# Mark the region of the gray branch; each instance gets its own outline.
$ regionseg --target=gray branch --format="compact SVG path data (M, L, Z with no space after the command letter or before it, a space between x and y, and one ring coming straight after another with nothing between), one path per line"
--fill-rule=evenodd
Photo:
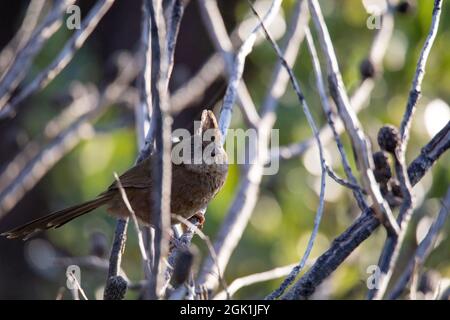
M337 107L339 115L342 120L351 140L357 166L361 174L362 184L372 199L374 204L375 213L390 234L395 235L399 233L399 228L389 206L382 195L373 173L373 162L370 147L370 143L365 136L360 123L355 112L351 107L349 99L342 78L333 45L318 2L317 0L308 0L311 15L318 34L319 42L321 46L327 62L328 78L328 83L331 95Z
M440 232L443 227L450 212L450 187L442 202L442 206L434 222L429 229L426 235L419 245L414 255L410 260L401 276L400 277L389 295L389 299L396 299L401 295L411 278L414 268L418 268L418 264L422 265L433 249Z
M219 266L224 271L233 252L242 236L250 218L257 201L260 183L262 178L263 170L262 166L265 161L266 157L265 151L267 147L269 133L275 120L275 114L276 104L272 100L280 97L286 89L289 77L280 75L284 70L281 64L275 67L272 77L273 80L268 91L269 92L263 104L263 108L270 111L266 111L259 123L258 138L258 145L261 150L250 152L256 157L249 162L252 163L246 171L239 185L237 192L214 243L214 248L217 253ZM301 9L301 3L297 2L285 41L283 53L291 66L294 62L304 34L302 30L307 23L308 19L308 15ZM210 255L204 262L198 280L200 286L204 286L211 291L215 289L219 283L217 274L215 274L215 266L214 261ZM267 26L267 19L265 23Z
M67 7L75 2L75 0L56 0L51 10L47 15L42 23L34 32L29 40L18 53L8 69L2 76L0 82L0 111L3 110L12 93L23 79L34 58L46 42L57 30L60 26Z
M333 241L329 249L318 258L314 264L289 290L282 298L290 300L293 299L307 299L315 290L333 271L337 269L348 256L365 240L376 230L379 225L379 220L374 216L372 207L365 211L353 222L351 226ZM408 169L408 176L413 186L418 183L425 174L445 151L450 148L450 121L422 150L421 154L412 162ZM418 170L415 172L410 172L413 170Z
M34 78L32 82L19 91L3 109L0 114L0 118L17 113L16 109L21 102L36 91L44 88L67 66L74 56L77 51L78 51L95 28L99 22L113 4L115 0L99 0L82 22L79 29L75 32L55 59L41 72Z

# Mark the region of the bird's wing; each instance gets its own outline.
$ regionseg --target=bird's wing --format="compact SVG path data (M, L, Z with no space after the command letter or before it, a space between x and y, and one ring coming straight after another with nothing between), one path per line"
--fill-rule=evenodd
M119 179L121 183L124 188L147 188L151 187L152 183L151 165L151 161L152 156L151 156L131 168L121 175ZM109 186L108 191L118 189L117 181L115 181Z

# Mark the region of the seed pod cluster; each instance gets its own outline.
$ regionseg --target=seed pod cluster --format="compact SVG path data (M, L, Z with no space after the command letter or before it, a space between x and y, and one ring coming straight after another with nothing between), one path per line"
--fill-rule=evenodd
M409 14L414 12L416 8L416 4L415 1L411 0L403 0L405 1L400 1L396 6L395 8L398 13L405 14Z
M400 184L398 180L396 179L392 179L389 184L390 190L395 197L403 198L402 197L402 193Z
M384 185L391 179L392 175L392 174L389 161L388 156L384 151L378 151L373 154L373 158L375 167L374 174L377 182Z
M360 67L360 72L362 80L364 80L370 78L374 78L376 74L376 70L374 65L372 61L369 59L365 59L361 62Z
M374 167L374 173L376 181L380 184L380 189L384 197L389 203L391 207L396 207L402 203L402 194L400 185L397 179L393 177L389 160L389 153L396 157L396 150L399 148L401 141L400 133L396 127L392 125L386 125L381 127L378 133L377 141L381 150L373 154Z
M401 141L401 139L400 134L398 130L395 126L391 125L386 125L382 127L381 127L378 133L377 141L381 149L388 152L392 154L394 154L398 146L399 148Z

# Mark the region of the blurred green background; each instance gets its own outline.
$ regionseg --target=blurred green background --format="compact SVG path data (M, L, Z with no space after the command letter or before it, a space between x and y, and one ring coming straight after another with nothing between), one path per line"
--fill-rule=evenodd
M248 227L225 272L227 282L246 275L297 262L303 254L310 235L318 202L320 171L317 151L313 148L301 157L281 162L278 175L264 177L259 199ZM27 141L40 133L48 120L65 107L54 99L68 90L73 81L103 85L112 79L108 71L108 59L121 50L135 50L139 46L140 1L117 0L98 28L69 65L46 89L27 100L18 116L0 124L4 152L0 157L2 169ZM113 172L121 173L133 164L137 153L135 126L131 122L82 142L61 160L15 208L0 223L1 231L47 213L91 198L106 188L113 179ZM59 229L50 231L27 243L0 239L0 298L54 299L60 287L65 287L64 268L49 266L45 261L46 256L89 256L93 233L100 232L106 236L109 251L116 221L99 208L96 213L84 216ZM384 61L384 75L378 79L368 107L359 113L359 117L376 150L376 133L384 123L399 125L404 111L417 60L430 25L433 1L417 1L417 8L408 14L396 14L394 34ZM429 59L420 102L414 119L407 156L408 163L419 154L421 148L450 118L450 52L448 43L450 36L450 5L444 3L439 31ZM359 63L367 57L375 31L366 27L367 14L361 1L320 1L349 93L360 84ZM329 278L317 293L316 298L363 299L366 293L367 267L376 263L385 238L384 230L376 230ZM212 52L212 47L200 19L196 1L190 1L181 28L171 89L175 90L194 74ZM415 211L408 233L406 246L402 252L399 266L403 267L417 244L417 224L426 225L436 214L450 181L449 154L442 158L414 189L418 207ZM359 213L351 192L330 180L327 184L325 210L320 230L310 257L310 262L328 248L334 238L346 229ZM275 127L279 129L281 146L311 137L311 131L291 86L279 102ZM272 47L264 40L248 58L244 77L257 107L263 101L276 60ZM233 164L224 188L209 205L204 231L213 240L236 192L241 168ZM303 44L294 69L318 124L325 125L307 47ZM5 45L20 24L27 1L13 3L4 1L0 4L1 20L1 45ZM450 277L450 240L447 236L450 224L447 220L442 237L425 265L425 270L435 270L442 277ZM25 80L26 84L53 59L72 32L62 27L46 45L33 64L32 70ZM129 228L129 234L122 267L132 281L143 278L141 258L133 228ZM218 1L229 30L249 15L247 1ZM82 286L90 299L101 297L107 271L82 269ZM235 298L262 298L281 283L280 279L247 287L237 292ZM177 117L175 127L193 120L217 89L213 86L205 94L205 98ZM116 104L95 125L100 126L118 122L119 118L132 116L133 110ZM327 161L343 176L338 153L333 143L326 146ZM295 1L284 1L282 17L288 22ZM232 128L244 127L239 111L234 114ZM196 237L194 242L201 252L200 260L207 252L205 244ZM84 15L94 2L79 1ZM138 292L128 291L127 298L138 298ZM347 136L343 135L346 149L350 152ZM276 27L283 32L285 28L282 23ZM66 291L63 298L71 298Z

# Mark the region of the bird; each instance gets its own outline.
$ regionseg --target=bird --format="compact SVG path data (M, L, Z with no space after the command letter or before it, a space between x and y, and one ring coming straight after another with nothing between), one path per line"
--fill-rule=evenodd
M198 214L215 196L223 186L228 172L228 160L227 155L222 145L222 135L213 112L209 110L203 110L199 126L195 132L187 138L177 143L183 161L173 161L171 179L171 223L176 225L179 221L173 217L178 215L186 219ZM120 184L116 180L103 192L93 199L49 214L1 234L10 239L21 238L26 240L38 232L53 228L59 228L74 219L91 212L102 206L106 206L109 213L114 216L122 218L129 217L130 213L121 194L121 187L124 190L138 221L143 225L152 226L155 218L152 192L154 184L152 165L157 154L153 153L142 161L136 164L119 177ZM199 153L201 157L199 161L194 159ZM186 155L185 150L189 151L191 155ZM174 152L172 152L172 161L174 158ZM201 217L201 222L205 221Z

